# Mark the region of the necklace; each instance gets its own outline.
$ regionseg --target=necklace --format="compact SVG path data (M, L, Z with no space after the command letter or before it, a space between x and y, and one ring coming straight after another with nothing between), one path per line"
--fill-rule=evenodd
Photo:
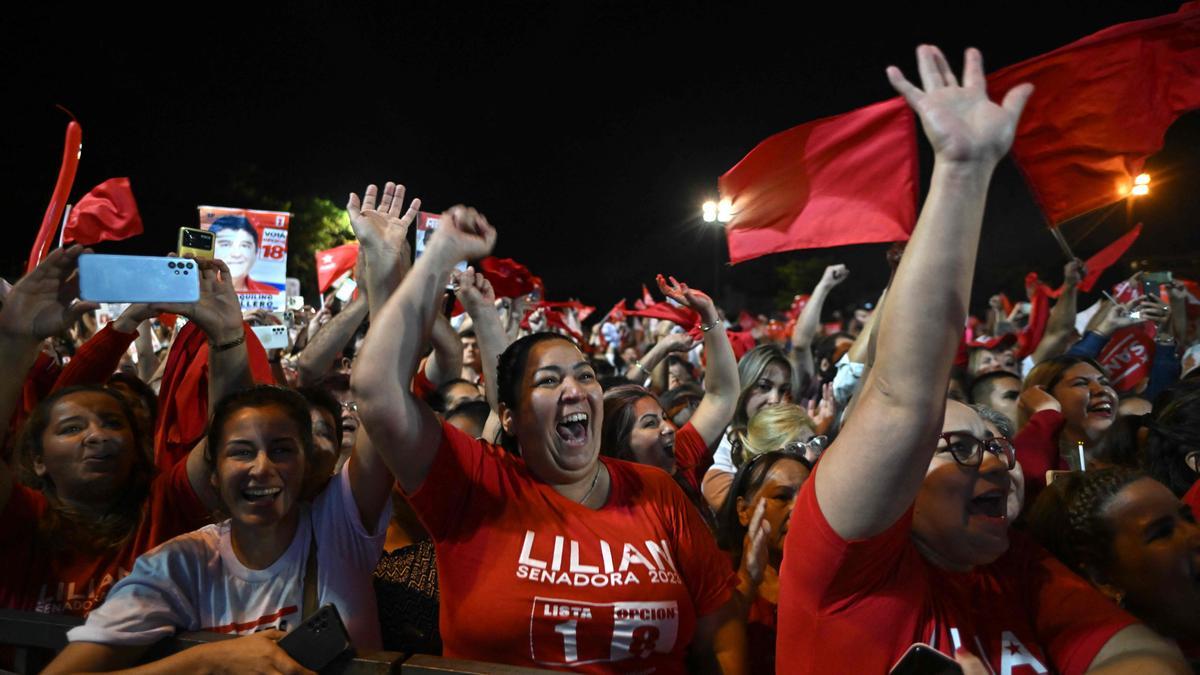
M582 505L590 495L596 486L598 481L598 479L602 464L598 462L598 465L592 481L588 491L584 495L577 503Z

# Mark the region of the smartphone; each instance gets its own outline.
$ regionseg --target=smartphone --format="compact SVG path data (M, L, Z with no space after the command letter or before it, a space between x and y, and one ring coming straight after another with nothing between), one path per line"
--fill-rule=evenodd
M1053 484L1057 480L1066 476L1068 476L1076 472L1061 470L1048 470L1045 475L1046 481L1046 485L1049 486Z
M211 232L195 228L181 227L178 235L177 254L181 257L191 254L195 258L211 259L214 257L215 235Z
M1165 284L1170 284L1173 280L1172 272L1168 271L1164 272L1148 272L1143 274L1141 278L1143 294L1156 299L1161 300L1161 286Z
M290 657L302 666L313 671L320 671L351 647L349 636L335 605L327 604L317 610L277 643Z
M961 667L954 659L923 643L914 643L891 669L888 675L962 675L963 671Z
M268 325L252 326L251 329L258 338L264 349L287 349L289 342L288 328L284 325L273 325Z
M335 294L335 297L343 303L347 303L352 299L356 289L357 289L357 283L352 279L346 278L344 282L340 285Z
M287 301L288 310L297 311L302 310L305 304L305 300L303 296L297 295L289 295Z
M94 302L129 303L158 303L195 302L200 299L199 279L201 274L195 261L178 258L97 254L83 254L78 259L80 297L84 300Z

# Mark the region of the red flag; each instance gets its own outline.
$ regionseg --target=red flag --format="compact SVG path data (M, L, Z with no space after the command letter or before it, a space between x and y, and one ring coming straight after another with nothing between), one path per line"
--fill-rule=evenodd
M322 294L339 278L345 273L354 269L358 259L359 245L355 241L346 244L316 253L318 289Z
M71 211L64 229L63 238L64 243L76 242L88 246L104 241L118 241L142 234L143 224L127 178L122 177L109 179L94 188L81 198Z
M1195 2L1174 14L1116 25L1061 48L988 75L988 89L996 100L1017 83L1032 82L1037 88L1022 114L1012 152L1047 220L1053 225L1127 197L1134 176L1142 171L1146 159L1161 148L1165 131L1181 114L1200 105L1200 8Z
M1142 231L1143 223L1138 223L1133 229L1094 255L1085 262L1086 275L1079 284L1079 290L1088 293L1099 279L1103 272L1117 262L1132 245Z
M720 194L733 203L733 218L727 229L731 263L735 263L774 252L852 244L907 240L915 223L918 176L916 135L913 112L900 97L842 114L803 124L766 139L719 179Z
M659 302L642 309L626 310L626 315L662 319L673 322L686 330L698 326L700 318L698 312L689 308L675 305L667 302Z
M1119 392L1132 390L1149 375L1151 359L1154 351L1153 330L1147 321L1115 331L1097 359L1107 372L1113 387Z
M492 285L497 298L512 298L525 295L542 286L541 279L533 275L528 268L512 259L502 259L494 257L487 257L480 261L481 271Z

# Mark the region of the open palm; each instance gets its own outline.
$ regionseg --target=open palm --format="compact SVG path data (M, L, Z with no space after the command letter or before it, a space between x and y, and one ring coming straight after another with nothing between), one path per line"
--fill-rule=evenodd
M988 99L981 55L977 49L967 49L961 86L940 50L934 46L922 45L916 50L921 83L920 89L908 81L897 67L891 66L886 70L890 82L920 117L924 131L939 159L955 163L998 162L1011 146L1020 114L1033 89L1032 85L1021 84L1007 92L1002 103L997 104Z

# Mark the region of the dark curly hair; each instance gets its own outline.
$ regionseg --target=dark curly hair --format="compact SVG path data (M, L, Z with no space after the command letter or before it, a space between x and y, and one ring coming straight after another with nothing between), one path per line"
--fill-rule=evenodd
M1174 390L1170 397L1159 396L1154 410L1143 424L1148 430L1141 459L1142 468L1147 474L1166 485L1176 496L1181 497L1200 479L1200 474L1193 470L1185 461L1188 454L1200 452L1200 387L1179 382L1168 391Z
M15 451L19 478L23 484L42 493L50 504L38 525L39 544L55 551L81 547L95 551L113 549L126 542L140 522L144 505L156 470L150 453L145 446L146 438L139 427L136 416L125 399L114 391L101 386L82 385L63 388L54 392L41 401L26 420L16 441ZM57 495L57 488L49 475L38 475L34 469L34 461L43 455L42 437L50 422L54 406L66 397L85 392L105 395L117 403L134 439L134 462L128 481L117 493L117 499L106 513L98 514L78 512L66 506Z
M1027 522L1029 533L1043 546L1067 566L1086 578L1096 581L1107 575L1113 563L1113 530L1103 515L1104 508L1124 487L1147 476L1143 472L1121 467L1114 467L1084 473L1074 472L1061 477L1043 491L1030 509Z
M530 353L535 345L551 340L560 340L575 347L575 343L563 336L549 332L539 332L524 336L510 344L498 358L497 381L497 391L500 404L516 413L521 399L521 390ZM519 445L515 436L501 431L501 446L513 455L520 455Z

